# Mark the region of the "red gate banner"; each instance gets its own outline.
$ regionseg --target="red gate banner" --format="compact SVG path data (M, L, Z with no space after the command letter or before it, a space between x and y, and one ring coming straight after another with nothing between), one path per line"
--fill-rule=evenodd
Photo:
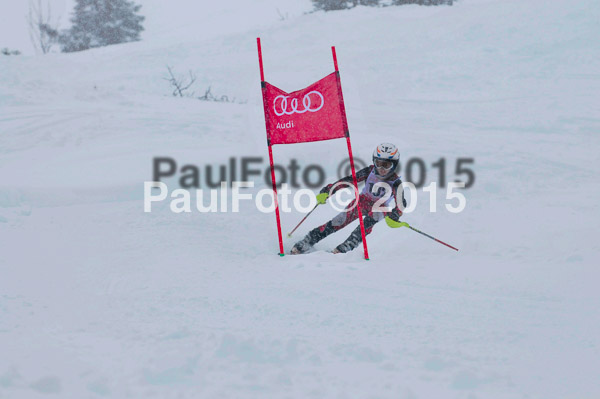
M288 93L264 81L264 100L267 135L271 144L286 144L327 140L345 137L348 130L343 110L340 106L340 95L338 86L337 71L303 89Z
M279 245L279 255L284 257L284 252L273 159L272 148L273 144L286 144L346 138L347 146L357 204L359 199L358 188L343 97L335 49L332 45L332 52L335 72L316 82L304 89L288 93L266 82L264 78L264 74L260 38L257 38L257 45L267 137L271 176ZM358 212L365 260L369 258L361 209L358 206Z

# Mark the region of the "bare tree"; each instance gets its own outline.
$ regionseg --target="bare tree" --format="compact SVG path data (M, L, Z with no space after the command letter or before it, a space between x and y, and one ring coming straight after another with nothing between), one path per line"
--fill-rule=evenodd
M194 75L192 71L189 71L189 82L184 78L179 78L175 77L171 67L167 65L167 68L169 73L169 77L164 79L170 82L173 87L173 96L177 96L182 97L186 96L189 97L193 96L194 93L189 94L184 92L191 87L196 80L196 76Z
M286 11L285 14L280 11L279 8L276 8L276 10L278 14L281 21L287 20L289 17L289 15Z
M58 31L59 19L53 22L51 12L51 8L48 2L45 3L46 8L41 0L29 0L29 12L27 18L29 29L30 38L35 49L43 54L48 53L56 42L58 38L59 33Z

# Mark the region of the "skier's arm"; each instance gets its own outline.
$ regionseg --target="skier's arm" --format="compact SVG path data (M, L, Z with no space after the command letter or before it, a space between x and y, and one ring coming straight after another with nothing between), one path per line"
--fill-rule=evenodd
M335 187L335 189L330 193L331 188L339 183L349 183L351 186L353 183L353 179L351 175L344 177L335 182L324 187L320 191L320 193L327 193L330 195L332 195L340 189L350 187L346 184L341 184ZM360 170L356 173L357 183L366 180L370 173L374 165L371 165Z
M394 208L386 216L397 222L403 213L400 207L400 203L404 209L407 203L404 197L404 193L402 187L401 188L402 181L399 179L394 182L392 189L392 195L394 196L395 204Z

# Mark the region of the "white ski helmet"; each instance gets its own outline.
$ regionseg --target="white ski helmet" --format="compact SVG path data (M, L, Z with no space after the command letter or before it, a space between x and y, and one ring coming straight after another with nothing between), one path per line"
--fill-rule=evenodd
M399 151L395 145L390 143L380 143L376 148L373 153L373 162L375 169L375 175L382 177L386 177L397 171L399 164Z

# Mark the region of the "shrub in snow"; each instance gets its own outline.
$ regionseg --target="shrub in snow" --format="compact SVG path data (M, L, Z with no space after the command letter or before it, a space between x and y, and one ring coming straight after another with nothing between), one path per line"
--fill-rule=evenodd
M7 56L14 55L19 55L22 53L18 50L11 50L7 48L3 48L0 50L0 54L7 55Z

